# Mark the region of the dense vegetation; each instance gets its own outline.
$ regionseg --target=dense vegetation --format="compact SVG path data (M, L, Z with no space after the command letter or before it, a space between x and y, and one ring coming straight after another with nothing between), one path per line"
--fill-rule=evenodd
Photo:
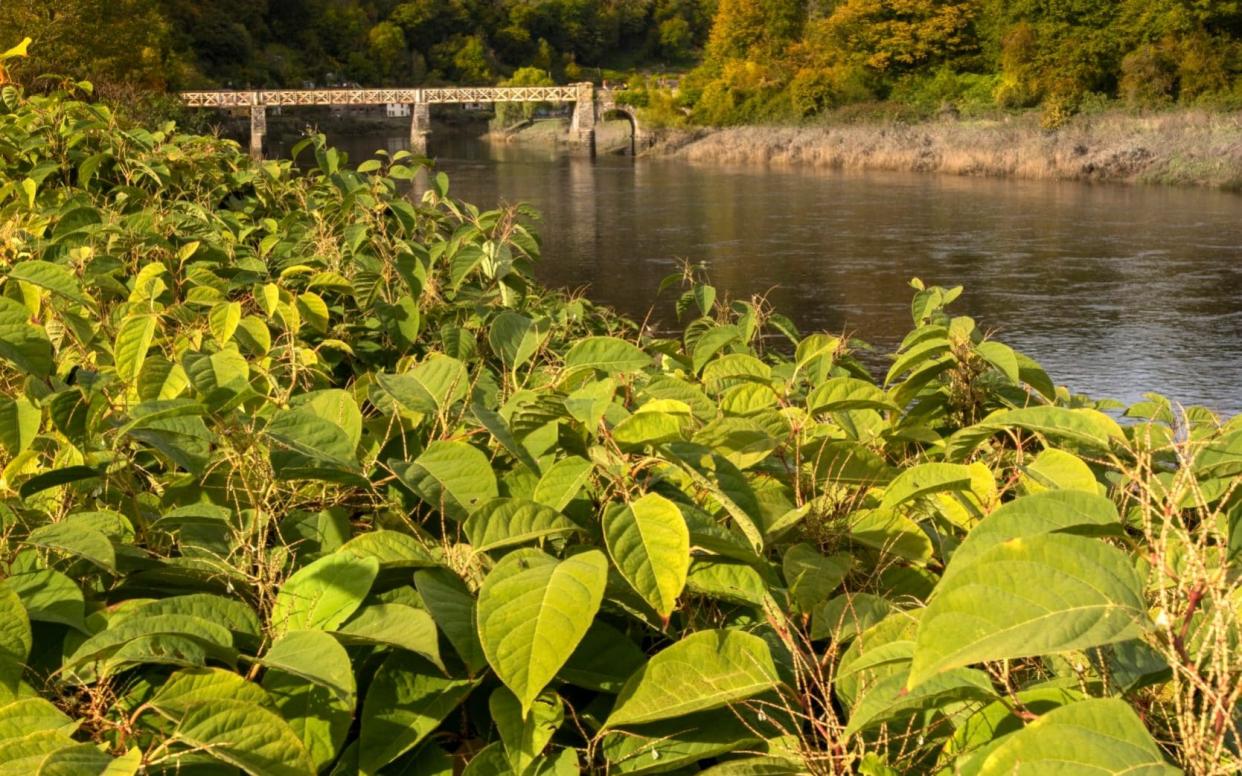
M943 110L971 113L1042 106L1054 121L1086 106L1118 98L1132 106L1149 107L1179 103L1231 108L1242 107L1242 3L1238 0L594 0L158 0L13 0L0 4L0 41L38 34L40 47L25 74L61 73L102 83L108 93L123 85L152 89L213 85L243 87L355 82L372 85L444 82L496 83L528 67L555 81L618 79L603 68L652 71L693 69L678 92L642 88L631 98L648 109L650 122L724 124L800 120L846 105L883 101L923 115Z
M677 339L657 338L588 301L541 289L530 277L540 249L523 209L484 211L452 199L441 174L413 201L400 193L419 171L407 154L383 155L352 168L319 138L306 141L309 172L283 160L252 164L228 141L120 125L109 108L59 95L26 97L9 85L0 94L0 774L444 774L653 773L776 774L813 773L1234 773L1240 762L1242 423L1152 396L1116 419L1052 383L1039 366L949 310L960 290L914 284L911 331L884 376L874 377L856 357L860 342L799 332L759 302L721 302L712 287L690 274L677 305L686 327Z

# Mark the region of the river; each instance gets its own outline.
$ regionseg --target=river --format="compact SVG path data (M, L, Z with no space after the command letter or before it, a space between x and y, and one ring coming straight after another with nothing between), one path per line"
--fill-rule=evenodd
M852 333L886 351L893 349L910 326L910 279L966 288L954 311L974 317L984 329L1041 362L1055 381L1079 392L1133 403L1149 390L1228 414L1242 413L1242 196L1224 192L1115 185L1015 181L903 174L702 166L669 159L602 156L594 161L545 149L490 145L446 131L432 134L429 153L450 177L452 195L481 205L525 201L542 211L543 259L536 272L549 285L589 289L589 296L633 316L668 323L673 319L673 292L657 300L659 281L687 260L705 265L721 295L739 299L761 294L802 329ZM331 139L357 163L379 148L400 149L402 137L364 135Z

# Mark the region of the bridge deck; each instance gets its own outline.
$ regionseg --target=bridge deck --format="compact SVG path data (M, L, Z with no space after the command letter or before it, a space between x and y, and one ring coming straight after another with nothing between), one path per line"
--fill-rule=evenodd
M265 106L364 105L497 102L576 102L583 92L579 83L565 86L499 87L464 87L409 89L339 89L303 90L215 91L183 92L180 97L188 107L217 108L244 108Z

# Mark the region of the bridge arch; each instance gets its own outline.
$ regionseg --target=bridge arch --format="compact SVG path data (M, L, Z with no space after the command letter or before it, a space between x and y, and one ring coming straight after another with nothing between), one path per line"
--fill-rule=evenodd
M641 126L636 112L631 106L617 103L613 101L608 101L600 104L599 117L600 122L614 115L618 115L626 119L629 123L631 128L630 141L630 152L633 157L642 147L642 139Z

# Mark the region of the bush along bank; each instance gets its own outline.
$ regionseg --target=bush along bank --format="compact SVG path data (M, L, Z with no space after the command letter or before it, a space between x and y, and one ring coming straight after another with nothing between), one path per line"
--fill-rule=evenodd
M5 772L249 774L687 772L726 774L953 772L996 775L1022 768L1230 774L1238 767L1242 424L1194 407L1179 415L1158 395L1125 409L1121 422L1055 385L1038 365L949 311L960 290L914 285L911 331L884 376L872 376L840 338L799 332L755 303L719 303L711 286L690 277L682 298L683 336L658 340L589 301L538 288L528 274L540 248L520 209L487 211L453 200L443 175L414 203L397 192L415 171L404 153L349 166L319 139L302 144L316 163L303 173L288 162L249 163L231 142L117 125L108 108L59 96L28 98L6 89L0 121L0 761ZM788 356L764 347L768 334L788 337Z

